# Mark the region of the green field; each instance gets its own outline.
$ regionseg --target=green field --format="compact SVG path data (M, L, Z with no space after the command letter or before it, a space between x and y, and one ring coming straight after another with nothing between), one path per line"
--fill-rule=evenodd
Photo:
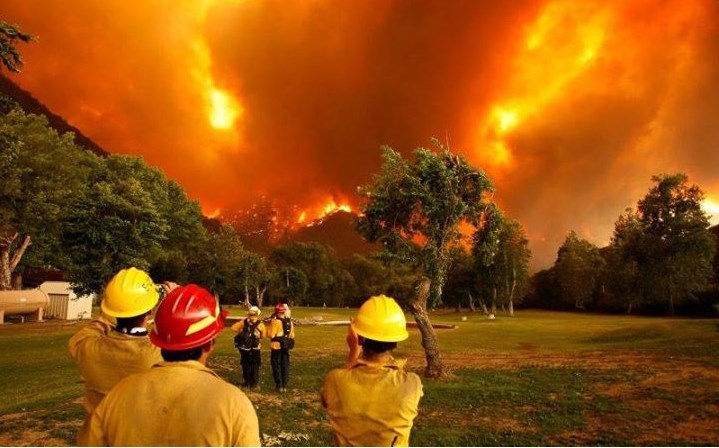
M529 311L519 311L513 319L500 314L493 322L480 314L434 311L432 321L460 325L456 330L437 330L443 355L451 374L447 380L423 380L425 393L410 441L415 446L460 446L669 445L694 446L719 445L719 326L716 320L647 318ZM0 445L23 446L72 445L85 414L78 400L84 393L77 368L67 354L67 339L85 323L51 322L0 325L0 373L2 396L0 403ZM263 354L262 391L247 393L257 410L266 445L331 446L330 426L317 398L324 373L344 363L346 327L303 325L297 327L297 348L293 350L290 391L282 396L274 392L267 351ZM241 379L238 357L232 345L232 334L228 329L221 336L209 365L227 380L237 385ZM397 358L409 358L408 367L420 373L424 363L418 330L411 330L411 338L396 351ZM321 317L325 320L347 319L352 311L292 308L294 318ZM241 315L239 307L230 314Z

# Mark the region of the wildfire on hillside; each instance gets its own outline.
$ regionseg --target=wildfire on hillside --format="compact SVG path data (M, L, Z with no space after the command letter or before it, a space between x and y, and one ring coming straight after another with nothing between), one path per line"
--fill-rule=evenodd
M266 196L274 203L276 233L289 226L306 225L339 210L354 210L356 186L366 184L380 167L379 146L387 144L408 156L435 136L489 174L496 184L498 205L526 228L537 265L548 265L569 229L597 242L606 241L619 214L646 194L653 174L683 172L709 194L703 207L714 217L719 191L719 129L716 125L719 108L719 3L714 0L667 0L660 5L650 0L605 1L539 0L453 2L361 1L264 2L223 0L184 2L146 2L141 9L134 2L77 0L69 9L66 0L4 0L2 18L41 38L37 43L23 46L24 73L12 79L111 153L138 153L188 190L188 194L201 202L206 213L237 223L236 209L249 223L265 215L252 208Z
M297 224L306 224L319 221L328 216L339 211L349 212L353 211L352 207L346 202L337 203L332 197L325 202L313 207L310 207L301 211L297 219Z

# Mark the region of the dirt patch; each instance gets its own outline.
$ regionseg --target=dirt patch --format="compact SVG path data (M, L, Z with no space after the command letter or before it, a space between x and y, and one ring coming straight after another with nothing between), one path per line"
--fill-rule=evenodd
M445 365L451 369L465 368L474 369L507 369L512 370L535 367L548 368L556 367L561 368L569 367L578 368L604 369L609 370L620 368L630 370L660 366L661 370L685 369L691 367L701 370L709 369L703 362L690 359L668 358L648 353L609 351L596 351L569 353L544 353L539 351L531 344L521 344L522 353L499 353L493 352L481 353L455 353L442 356ZM419 356L412 356L409 360L410 365L424 365L424 358Z
M49 436L48 433L25 429L16 436L11 433L6 433L0 434L0 446L69 446L65 441Z
M450 373L462 369L482 370L559 369L577 369L591 371L598 378L608 378L590 384L591 388L581 395L586 402L608 399L614 410L602 411L601 405L593 406L582 415L584 422L582 430L573 430L552 435L545 439L547 445L572 446L603 445L617 441L621 444L640 445L702 445L719 446L719 402L707 396L719 382L719 369L702 360L661 355L649 352L625 351L598 351L575 353L543 353L526 343L515 353L454 353L442 357ZM525 425L512 419L505 421L493 416L482 423L487 427L519 433L536 433L540 428ZM427 415L432 420L471 424L466 414L442 411L439 415ZM425 360L417 355L407 361L411 370L421 370ZM555 397L551 393L548 398L551 402Z
M20 413L8 414L0 417L0 446L71 446L66 441L52 436L53 429L58 429L77 426L78 428L82 423L81 421L76 425L73 423L60 423L53 425L50 429L46 430L37 429L40 422L29 411ZM37 422L38 425L34 425L29 422ZM26 429L29 427L36 427L33 429Z

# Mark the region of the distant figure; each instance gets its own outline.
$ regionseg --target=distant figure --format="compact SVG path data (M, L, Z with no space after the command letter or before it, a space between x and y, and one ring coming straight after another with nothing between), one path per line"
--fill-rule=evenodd
M85 394L83 405L87 412L87 417L78 435L77 445L85 444L86 440L90 416L108 392L122 379L129 375L150 369L153 365L162 361L160 350L151 343L146 328L149 316L160 298L160 290L145 271L132 267L118 272L106 286L101 304L101 315L71 337L68 344L70 355L79 365L81 377L85 385Z
M397 361L392 356L392 350L396 348L398 342L408 338L404 313L394 299L381 295L366 300L350 324L347 337L349 350L347 367L330 371L326 376L320 393L322 405L326 408L334 431L334 446L408 446L413 420L417 416L419 400L423 395L423 387L418 375L404 370L405 361Z
M493 320L495 319L495 317L494 313L490 313L488 316L488 319Z
M253 405L242 391L222 379L206 366L217 336L223 329L226 312L222 311L215 297L208 291L196 285L190 284L172 290L157 309L155 320L155 326L150 335L153 344L160 348L164 361L145 372L129 376L117 384L94 411L90 423L89 446L260 446L258 420Z
M265 326L260 320L260 309L256 306L252 306L248 311L246 318L239 321L230 328L237 333L234 339L236 348L240 351L240 361L243 374L243 381L242 386L255 390L260 390L259 382L261 363L261 355L260 348L261 340L266 332Z
M280 304L275 307L275 312L267 330L267 336L270 340L271 355L270 359L272 369L273 377L277 391L282 393L286 392L289 379L290 359L290 350L294 348L295 338L294 326L291 319L287 314L287 306L284 304Z

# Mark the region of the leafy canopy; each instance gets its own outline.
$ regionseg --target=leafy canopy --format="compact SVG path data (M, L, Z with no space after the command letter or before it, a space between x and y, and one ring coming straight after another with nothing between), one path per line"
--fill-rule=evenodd
M406 160L397 152L386 146L382 149L383 166L380 173L375 175L371 183L360 188L359 193L367 199L356 227L369 241L382 243L385 252L418 269L420 273L431 279L432 285L429 301L429 307L441 302L441 291L450 261L450 250L460 242L461 236L459 226L462 221L475 226L480 225L481 217L489 203L489 194L494 190L491 182L484 172L469 165L461 156L453 154L442 146L437 140L433 140L437 148L437 152L421 148L415 149L415 161Z

